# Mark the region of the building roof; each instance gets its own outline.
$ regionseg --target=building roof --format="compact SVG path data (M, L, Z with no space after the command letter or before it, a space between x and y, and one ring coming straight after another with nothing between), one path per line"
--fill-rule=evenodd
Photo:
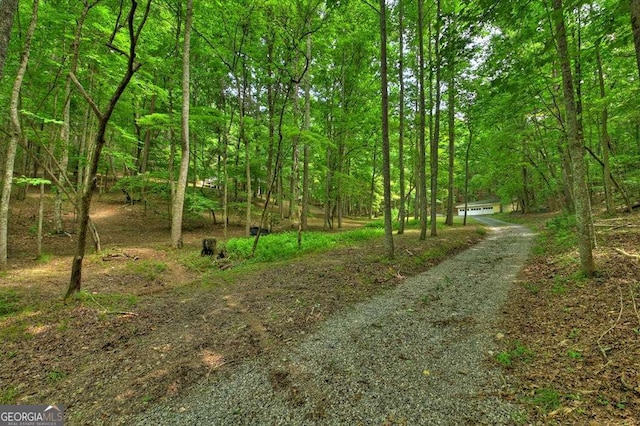
M467 207L481 207L485 206L487 207L492 206L496 204L501 204L501 200L497 198L493 198L495 199L489 199L474 201L467 202ZM457 205L454 207L458 209L462 208L465 208L465 205L466 204L462 203Z

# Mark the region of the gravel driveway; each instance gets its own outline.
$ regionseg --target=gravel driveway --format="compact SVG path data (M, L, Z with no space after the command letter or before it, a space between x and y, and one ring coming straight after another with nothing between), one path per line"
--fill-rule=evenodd
M420 425L511 424L517 408L502 401L497 395L503 382L499 370L488 361L496 348L494 319L500 314L509 288L528 255L533 235L527 228L484 217L477 219L490 227L490 233L484 241L418 276L409 278L395 289L351 308L329 319L315 332L287 351L240 365L227 377L206 386L194 388L190 394L168 406L156 406L138 419L140 425L372 425L395 424Z

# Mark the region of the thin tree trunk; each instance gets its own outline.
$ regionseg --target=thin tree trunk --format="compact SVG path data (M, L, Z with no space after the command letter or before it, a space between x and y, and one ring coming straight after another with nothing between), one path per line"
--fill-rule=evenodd
M305 137L303 153L303 178L302 199L301 222L301 230L306 231L308 228L308 224L310 193L310 177L309 173L310 151L310 147ZM304 122L303 128L308 132L310 131L311 117L311 82L310 73L306 73L304 81L305 91ZM312 45L311 34L307 35L307 57L309 64L311 61L311 49Z
M142 150L138 171L142 174L146 173L148 169L148 165L151 142L152 130L150 129L145 130L144 143ZM151 98L150 113L151 114L155 113L156 99L156 94L154 93Z
M453 226L454 198L454 177L455 155L455 62L452 54L451 59L451 63L448 65L451 67L448 91L448 123L449 127L448 132L449 137L448 150L448 191L447 200L446 225Z
M574 188L574 199L578 232L578 247L582 271L588 278L595 274L595 265L592 250L595 244L592 223L590 200L587 182L586 166L584 156L585 152L583 140L578 121L573 83L564 17L562 0L553 0L554 18L556 33L558 53L561 67L564 92L564 101L566 110L569 146L571 157Z
M96 186L96 176L101 153L105 143L105 132L116 105L134 75L138 70L140 66L135 59L135 52L140 33L144 26L149 13L150 5L150 0L147 4L143 17L139 22L138 27L134 28L136 10L138 5L136 0L131 0L131 7L128 15L127 22L129 37L129 47L127 68L125 73L110 100L104 113L101 112L95 102L84 89L75 76L71 75L74 83L99 119L97 132L94 141L94 147L89 162L89 173L87 177L87 185L84 186L80 202L76 251L72 263L70 283L64 299L81 290L82 263L85 253L87 232L90 219L89 216L92 197Z
M238 144L243 143L245 148L244 157L245 163L246 197L245 220L245 235L249 237L252 220L252 188L251 181L250 142L245 130L245 106L246 102L245 97L246 89L248 85L248 71L246 67L246 63L242 62L242 80L236 78L237 99L239 112L239 120L238 125L239 139ZM245 38L248 33L248 26L244 26L243 29Z
M431 187L430 201L431 206L430 217L430 236L437 236L437 204L438 182L438 152L440 137L440 122L441 110L440 106L441 96L441 55L440 51L441 15L441 0L437 0L436 5L437 9L436 16L436 28L434 52L435 56L435 105L434 132L431 141L430 151Z
M404 233L406 213L406 207L404 157L404 93L405 89L404 78L404 56L403 52L404 46L404 24L403 20L404 16L404 0L399 0L398 6L399 34L399 51L398 70L399 92L399 111L398 148L400 204L399 207L399 225L397 233L400 235Z
M191 26L193 11L193 0L187 0L183 47L182 91L181 135L181 160L175 196L172 207L173 211L172 217L171 236L171 243L173 248L181 249L183 245L182 234L182 223L190 157L189 123L190 111L190 50Z
M469 136L465 154L465 172L464 195L464 214L463 225L466 226L467 222L468 198L468 190L470 177L469 164L470 152L473 139L473 129L471 119L471 114L469 109L467 116L467 124Z
M223 175L222 179L223 187L223 233L225 240L227 239L228 225L228 184L228 136L227 132L225 132L222 139L223 141L223 154L222 158L223 164Z
M427 233L427 193L426 188L427 184L426 179L426 138L425 134L426 120L425 79L424 70L425 66L424 53L424 0L418 0L418 32L419 54L419 70L418 74L419 96L419 117L420 121L418 147L419 163L419 183L417 186L417 201L419 206L420 226L420 240L425 240Z
M0 0L0 81L2 80L5 62L8 50L14 15L17 9L18 0Z
M382 119L382 143L383 165L384 214L385 234L385 253L388 258L393 258L394 254L394 247L392 223L391 210L391 187L390 154L389 125L388 117L389 103L388 97L387 50L386 9L385 0L380 0L380 21L381 43L381 97Z
M13 179L14 166L18 143L23 137L18 108L20 93L30 55L31 45L36 26L39 4L39 0L34 0L31 19L25 38L24 48L21 59L12 90L10 103L11 137L5 153L5 164L2 194L0 201L0 269L6 269L7 265L8 249L8 226L9 208Z
M601 113L602 128L601 131L601 144L603 156L603 177L606 209L609 214L613 213L614 207L610 169L610 163L609 159L610 149L610 137L608 133L608 108L606 104L606 95L604 78L601 54L600 43L596 43L595 49L597 65L598 79L600 93L600 97L604 104Z
M37 229L37 258L40 259L43 253L42 250L43 228L44 214L44 206L45 186L44 182L40 183L39 200L38 220Z
M635 50L638 72L640 77L640 0L630 0L629 2L631 23L633 35Z

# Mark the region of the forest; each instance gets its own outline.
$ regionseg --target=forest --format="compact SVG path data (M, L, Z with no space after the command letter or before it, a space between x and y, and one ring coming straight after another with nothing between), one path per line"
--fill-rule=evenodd
M493 360L523 381L500 396L530 405L528 419L542 422L635 421L640 405L640 377L636 360L640 319L636 302L640 189L640 0L544 0L535 2L479 0L0 0L0 170L2 177L0 208L0 358L7 369L0 373L0 404L60 398L70 405L73 422L86 425L104 401L114 401L114 418L123 424L153 401L169 399L240 361L287 347L334 313L388 290L482 240L487 230L458 212L474 201L492 200L520 213L498 216L530 227L541 234L504 310L507 337ZM430 311L451 283L446 282L420 298L417 310ZM276 389L289 389L291 377L277 374L272 377ZM268 256L255 249L268 245Z
M455 204L491 197L516 204L522 212L566 210L577 212L582 264L587 273L593 272L591 209L633 209L640 193L640 118L635 104L640 66L640 34L637 1L506 2L442 0L369 3L365 1L117 1L99 0L75 2L2 0L1 80L3 184L0 223L0 263L6 265L8 204L21 200L28 184L50 187L56 198L54 232L63 233L63 200L73 201L79 240L69 291L79 288L81 263L88 235L99 249L99 233L88 215L95 190L122 190L129 201L168 201L172 247L180 248L183 212L221 211L224 224L232 213L244 212L244 225L266 228L277 218L264 214L256 225L251 210L267 211L268 203L278 206L280 218L290 218L292 228L305 229L310 206L322 206L325 228L341 227L343 216L388 217L386 254L393 255L391 220L420 219L425 239L429 218L431 235L436 234L435 216L442 213L451 224Z

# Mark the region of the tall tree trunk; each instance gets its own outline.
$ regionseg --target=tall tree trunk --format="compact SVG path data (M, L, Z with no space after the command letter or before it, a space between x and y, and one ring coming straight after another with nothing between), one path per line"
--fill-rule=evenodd
M394 247L392 223L391 210L391 184L390 161L390 151L389 128L388 116L389 104L388 96L387 51L386 9L385 0L380 0L380 22L381 44L380 48L381 54L381 97L382 119L382 135L383 173L384 206L385 242L385 255L391 259L394 255Z
M61 130L61 159L59 163L60 167L58 181L63 182L66 175L69 161L70 135L70 125L71 119L70 115L72 90L72 75L75 75L78 65L79 48L80 44L83 26L89 11L92 6L86 3L77 22L73 42L71 48L72 57L69 72L65 84L63 115L63 122ZM63 192L60 188L56 188L55 192L54 211L54 227L57 234L64 234L63 213Z
M324 221L323 228L324 230L333 228L331 214L332 200L333 172L332 157L331 152L331 148L332 147L328 146L326 152L326 161L327 169L325 179L325 188L326 192L324 210ZM372 197L373 200L373 194Z
M292 137L292 159L290 183L289 213L291 228L297 230L300 238L300 204L299 200L300 192L300 147L301 133L304 123L299 132ZM300 82L296 80L292 96L294 115L296 122L302 114L299 97L300 86ZM302 239L298 238L300 245Z
M631 23L633 35L635 50L638 72L640 77L640 0L629 0L630 11Z
M189 124L190 112L190 48L191 26L193 11L193 0L187 0L184 35L183 50L182 89L181 137L181 160L175 196L172 207L171 243L173 248L182 248L183 244L182 235L182 223L185 195L186 191L190 156Z
M275 105L274 74L272 66L273 62L274 40L275 36L272 31L269 31L265 37L265 41L267 49L267 78L268 76L267 91L268 133L269 137L268 141L267 160L267 165L266 181L268 186L272 182L274 170L275 131Z
M2 80L5 62L8 50L14 15L17 9L18 0L0 0L0 81Z
M562 0L553 0L554 20L556 30L557 46L562 75L564 98L567 119L568 139L571 158L574 187L574 199L578 232L578 246L582 271L588 278L595 274L595 265L592 251L595 244L592 223L590 200L587 182L586 166L584 156L585 152L583 140L579 125L572 76Z
M600 97L603 103L601 114L602 127L601 132L601 143L603 158L603 177L606 209L609 214L613 213L614 207L609 157L610 151L610 137L608 131L608 108L606 104L606 95L604 78L601 54L600 43L596 43L595 49L597 65L598 79L600 93Z
M70 283L64 299L81 290L82 263L85 254L87 231L90 220L89 216L92 198L96 185L96 177L102 149L105 143L105 135L107 126L117 103L124 92L134 74L139 70L140 64L136 62L136 49L140 34L146 22L149 12L151 0L147 2L146 8L143 16L135 29L135 15L138 4L136 0L131 0L131 5L127 20L127 24L129 36L129 50L127 56L128 61L125 73L110 99L105 112L101 112L95 102L84 89L73 74L71 78L98 118L98 126L93 145L92 155L89 160L89 167L87 179L87 184L83 188L79 209L78 230L76 250L72 263Z
M420 124L418 130L419 134L418 148L419 162L419 183L417 187L417 193L419 202L420 230L420 240L425 240L427 233L427 193L426 189L427 185L426 178L426 120L425 79L424 70L425 66L424 53L424 0L418 0L418 33L419 55L419 70L418 74L419 96L419 116Z
M473 140L473 130L471 114L471 109L470 107L467 116L468 140L465 155L465 171L464 194L464 214L463 225L467 225L468 196L468 190L470 177L469 164L470 153L471 147Z
M229 197L228 190L228 134L225 130L225 132L222 139L223 143L223 153L222 157L223 167L223 174L222 178L223 190L223 217L222 215L223 223L223 233L225 240L227 239L228 225L228 199Z
M10 140L5 153L5 163L3 184L0 202L0 269L6 269L7 265L8 247L8 225L9 209L13 179L14 166L18 143L23 137L21 125L18 110L20 94L30 54L32 40L36 26L39 4L39 0L34 0L31 19L25 38L24 48L19 66L11 93L10 108L11 133Z
M244 158L245 162L246 196L245 221L245 232L246 236L250 236L250 230L252 219L252 199L251 174L250 151L250 143L245 131L245 88L248 86L246 64L243 63L243 79L242 84L239 79L237 83L239 111L239 141L244 142L245 154Z
M306 231L308 228L308 223L310 195L310 177L309 173L310 153L310 147L305 137L303 152L303 177L301 223L301 229ZM305 75L304 82L305 97L304 116L304 123L303 127L306 132L310 131L311 125L311 82L310 71ZM311 49L312 45L311 34L307 35L307 57L309 64L311 61Z
M404 56L403 52L404 46L404 0L399 0L398 4L399 40L398 78L399 84L399 110L398 149L400 205L399 206L399 225L397 233L400 235L404 233L406 213L406 199L404 160L404 94L405 90L404 77Z
M442 19L441 14L441 0L437 0L436 5L437 9L436 16L435 44L434 48L435 60L435 104L434 131L431 139L430 152L431 187L430 236L437 236L437 203L438 181L438 153L440 137L441 93L441 57L440 46L441 24Z
M139 165L138 172L142 174L146 173L148 169L149 156L151 144L152 130L150 129L146 129L144 139L144 143L142 149ZM149 113L154 115L156 104L156 94L154 93L151 99L151 103Z
M454 177L455 155L455 57L452 46L450 46L451 51L450 62L450 72L448 90L448 136L449 140L448 147L448 191L447 200L446 225L453 226L454 200ZM453 36L449 43L453 44ZM455 25L453 22L449 25Z

